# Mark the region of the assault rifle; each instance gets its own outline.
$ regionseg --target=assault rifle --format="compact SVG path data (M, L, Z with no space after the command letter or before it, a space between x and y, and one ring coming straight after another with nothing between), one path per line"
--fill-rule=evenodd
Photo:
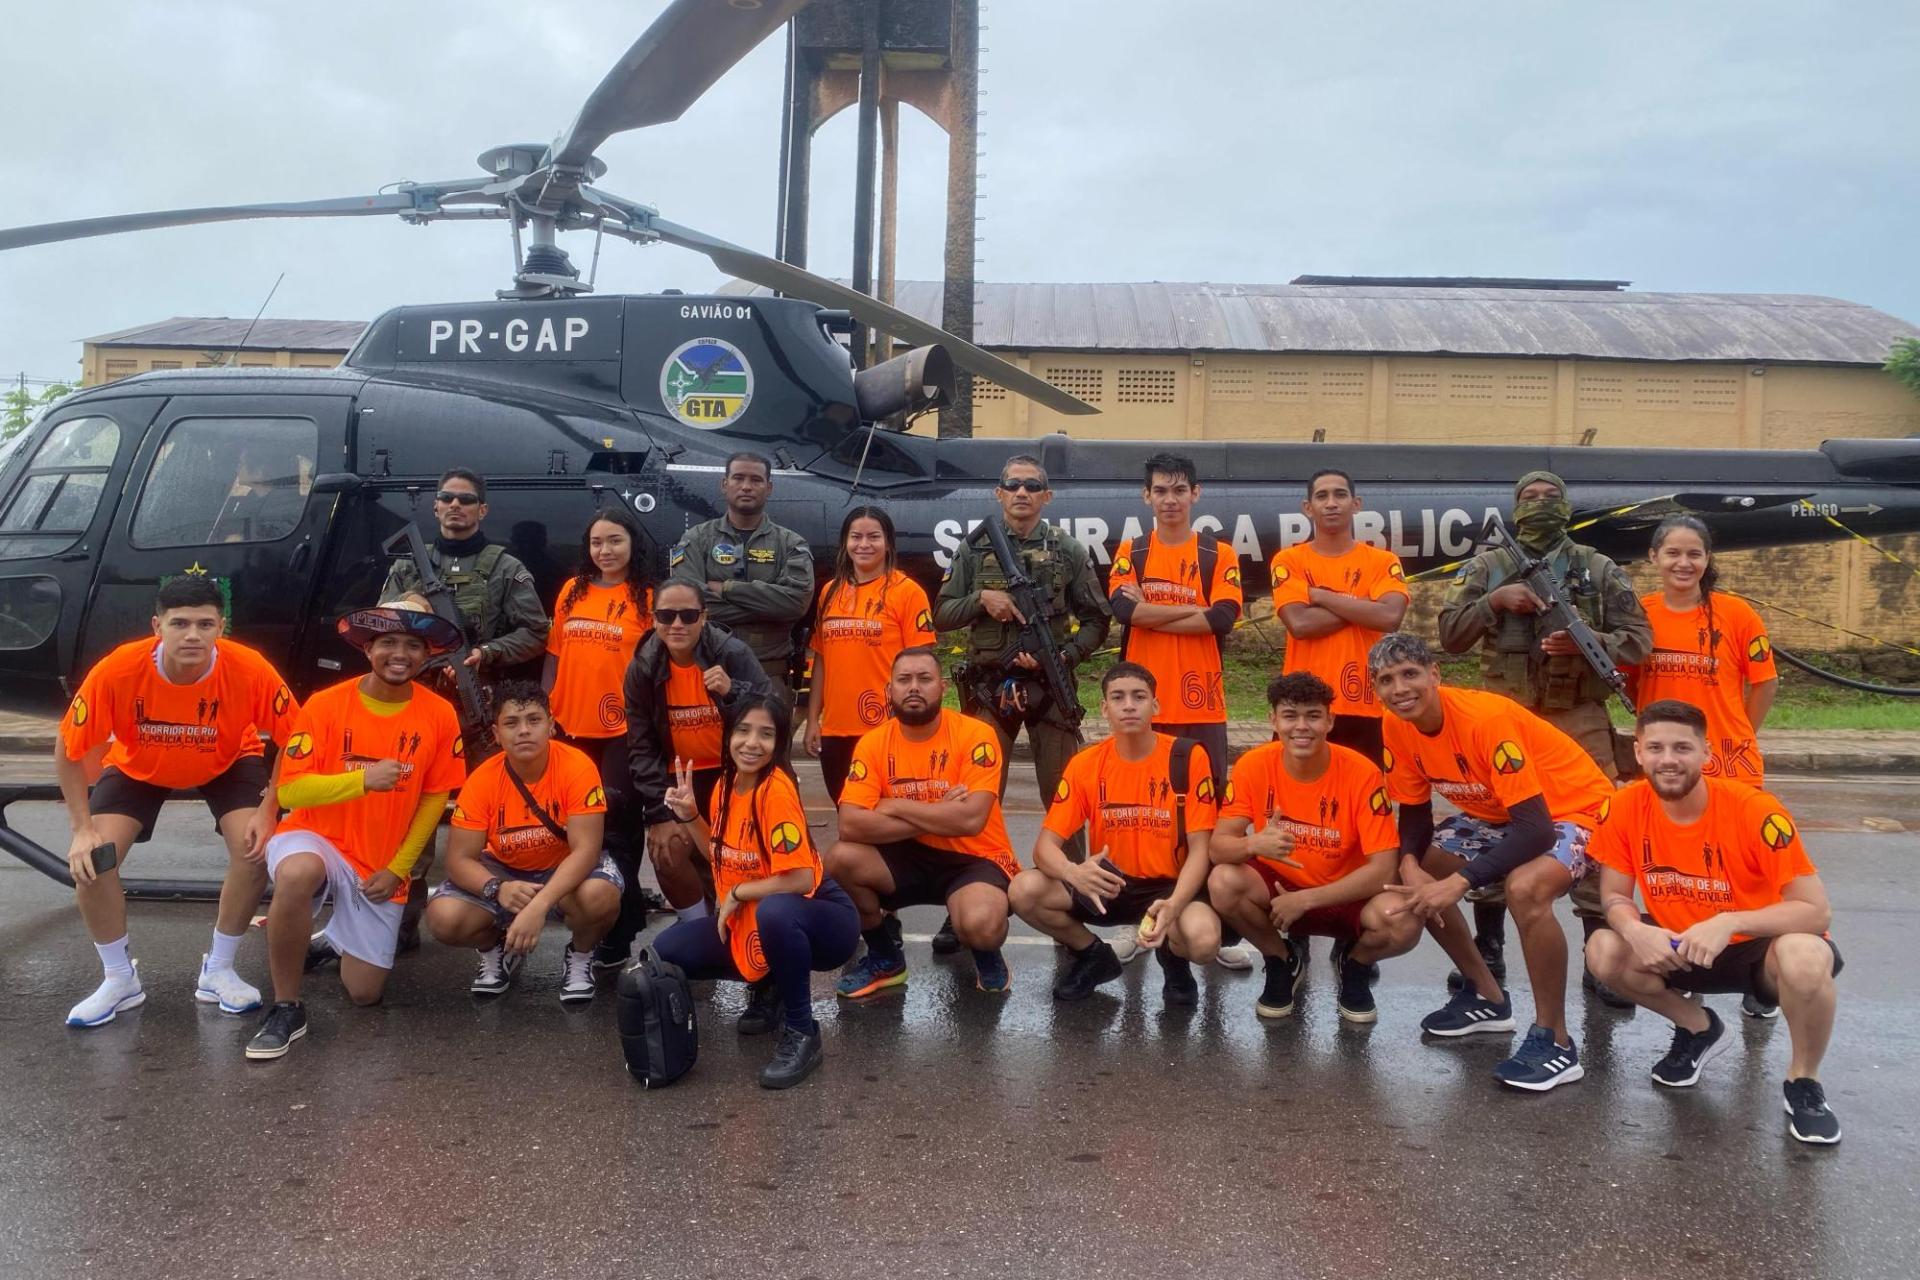
M496 752L487 703L473 669L464 663L472 647L451 591L433 565L424 539L416 525L411 522L383 543L383 552L390 557L402 554L398 544L405 544L404 552L411 561L420 580L422 592L436 616L456 627L464 641L459 649L429 665L442 665L451 673L469 770Z
M1488 517L1481 539L1507 551L1519 566L1510 580L1523 582L1546 606L1541 616L1549 632L1565 630L1585 660L1602 681L1608 685L1632 714L1637 710L1628 694L1626 677L1615 664L1596 634L1568 598L1547 560L1530 555L1515 540L1497 515Z
M1025 651L1036 659L1047 694L1076 731L1084 716L1075 693L1073 681L1061 657L1055 641L1051 621L1054 612L1046 594L1029 574L1011 546L998 512L986 519L985 526L990 545L1005 574L1008 592L1023 619L1017 651Z

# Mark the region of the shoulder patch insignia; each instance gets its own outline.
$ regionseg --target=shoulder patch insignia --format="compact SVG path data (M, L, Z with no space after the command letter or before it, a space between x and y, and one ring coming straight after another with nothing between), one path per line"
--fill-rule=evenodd
M1497 773L1510 774L1518 772L1525 764L1525 757L1518 743L1512 740L1503 740L1495 748L1492 754L1492 764Z
M749 548L746 553L747 561L754 563L772 563L775 558L775 552L770 548Z
M456 735L453 742L451 754L455 758L465 758L466 750L464 736L460 735Z
M997 762L997 754L991 745L984 742L975 745L969 757L975 765L982 767L993 767Z
M584 799L583 806L589 808L603 806L606 802L604 787L596 786L589 790Z
M272 709L274 714L279 715L285 714L292 702L290 690L283 685L275 693L272 700Z
M1765 662L1770 660L1772 656L1772 651L1769 639L1764 635L1754 637L1747 646L1747 656L1750 661L1757 662Z
M669 551L669 561L670 567L677 567L685 562L687 554L684 544L677 544Z
M1271 573L1272 584L1277 587L1290 579L1292 573L1285 565L1274 563Z
M91 712L84 697L77 694L72 701L69 712L71 723L77 727L85 724Z
M288 758L297 760L303 759L311 755L313 748L313 739L311 734L306 732L299 732L290 736L285 748Z
M1599 823L1605 823L1610 815L1612 798L1608 797L1602 801L1597 817Z
M1242 579L1240 569L1236 566L1229 568L1225 575L1225 580L1229 585L1237 587L1241 585Z
M781 822L774 827L769 837L770 846L775 852L790 853L798 849L802 842L802 833L796 824L791 822Z
M1368 798L1368 806L1371 812L1377 815L1384 816L1391 812L1391 802L1385 787L1376 787Z
M1388 567L1388 576L1393 579L1403 581L1405 580L1405 574L1404 569L1400 562L1397 560Z
M1785 847L1792 842L1796 834L1795 826L1790 818L1783 813L1776 811L1768 814L1761 824L1760 833L1762 840L1769 848L1777 850Z
M1203 775L1197 782L1195 795L1199 801L1211 803L1214 799L1214 784L1211 775Z
M1395 758L1391 750L1383 747L1382 752L1382 766L1383 772L1391 772L1395 766Z
M930 611L922 609L915 618L915 626L919 629L929 631L934 630L933 626Z
M847 778L851 781L857 781L864 780L868 775L868 771L864 762L859 760L854 760L849 767Z
M1052 796L1053 803L1064 803L1070 795L1070 786L1063 777L1057 783Z
M1133 571L1130 556L1123 553L1113 561L1111 573L1121 575L1130 575Z

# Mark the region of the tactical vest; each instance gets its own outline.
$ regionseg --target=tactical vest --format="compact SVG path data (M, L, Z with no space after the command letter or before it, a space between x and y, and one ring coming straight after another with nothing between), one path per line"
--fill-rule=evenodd
M501 544L489 543L470 559L462 558L450 562L461 566L456 572L443 563L440 567L441 576L451 592L470 644L480 644L496 637L497 621L491 607L490 578L505 549Z
M1043 521L1041 546L1037 550L1017 543L1014 549L1026 572L1046 595L1053 610L1052 627L1056 646L1064 646L1072 635L1074 621L1066 605L1072 567L1062 549L1059 528ZM968 631L968 654L969 658L998 660L1019 642L1020 625L1003 623L983 615ZM967 541L978 560L973 586L975 590L1007 590L1007 574L988 545L985 533L977 530Z
M1496 625L1482 641L1480 653L1483 684L1536 711L1565 711L1584 704L1604 702L1612 692L1580 654L1548 655L1539 650L1539 642L1548 632L1539 614L1496 612ZM1556 575L1575 609L1595 631L1605 630L1602 585L1593 578L1594 549L1575 543L1569 544L1563 564L1558 554L1553 561ZM1490 552L1488 594L1502 585L1520 566L1503 547Z

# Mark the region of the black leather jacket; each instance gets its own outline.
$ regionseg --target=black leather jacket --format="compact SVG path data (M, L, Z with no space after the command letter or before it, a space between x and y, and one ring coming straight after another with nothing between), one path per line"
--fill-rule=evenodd
M629 768L633 791L645 824L652 825L673 819L663 799L671 784L672 742L668 725L665 692L671 663L664 643L657 633L651 633L638 648L624 678ZM733 684L726 697L716 700L723 714L751 693L766 694L770 688L769 680L749 647L724 627L708 621L695 647L692 660L702 670L719 664L728 674Z

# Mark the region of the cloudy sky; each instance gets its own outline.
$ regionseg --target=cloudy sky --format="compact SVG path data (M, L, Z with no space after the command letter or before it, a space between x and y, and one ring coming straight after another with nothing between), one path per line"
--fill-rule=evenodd
M986 0L982 278L1006 281L1195 280L1278 283L1301 273L1581 276L1631 279L1641 289L1809 293L1844 297L1920 322L1920 257L1913 248L1920 189L1920 8L1905 0L1649 3L1307 4L1289 0ZM2 226L179 206L356 195L396 180L456 177L490 144L550 139L613 60L662 7L661 1L333 0L321 4L69 2L13 8L0 50L0 109L13 139ZM282 272L271 316L364 319L393 304L489 297L510 272L509 242L499 227L355 219L181 229L0 253L0 375L58 378L76 371L81 337L178 314L251 316ZM783 42L775 36L676 124L608 141L606 186L681 222L772 251ZM907 113L900 275L938 274L944 177L944 135ZM839 275L848 271L853 133L850 111L817 137L811 267ZM601 291L712 287L719 274L682 250L608 245Z

